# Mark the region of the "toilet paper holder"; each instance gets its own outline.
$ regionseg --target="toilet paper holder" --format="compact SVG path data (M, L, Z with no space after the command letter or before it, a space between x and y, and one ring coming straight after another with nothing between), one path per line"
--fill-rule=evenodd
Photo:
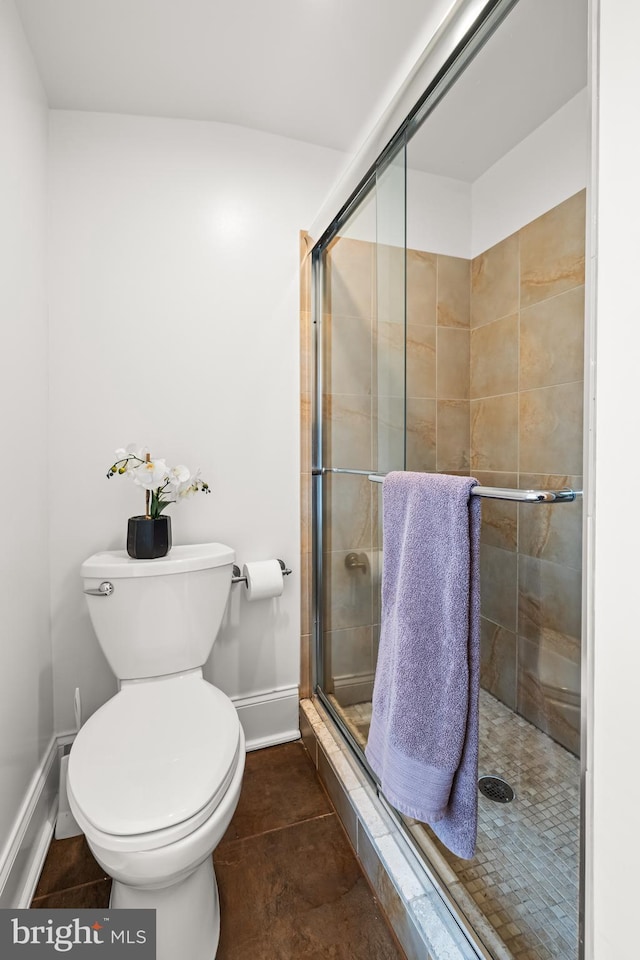
M232 573L232 584L242 582L247 583L247 577L242 576L239 566L234 563ZM281 568L283 576L291 575L292 570L288 568L283 560L278 559L278 562Z

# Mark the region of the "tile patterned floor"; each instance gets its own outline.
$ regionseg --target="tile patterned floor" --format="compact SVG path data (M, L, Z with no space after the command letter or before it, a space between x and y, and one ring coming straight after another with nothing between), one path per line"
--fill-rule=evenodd
M497 775L508 781L517 796L511 804L500 804L479 796L479 831L476 857L469 862L455 857L424 827L460 883L449 884L455 897L457 887L471 897L500 939L495 954L521 960L573 960L577 955L578 933L579 792L580 772L578 759L487 693L481 690L480 751L480 774ZM371 704L358 704L341 710L362 746L367 741Z
M213 856L221 901L221 936L216 960L323 960L404 960L404 955L391 933L319 780L312 762L300 741L248 754L241 798L233 821ZM111 882L93 858L83 837L52 842L32 903L32 907L108 907Z

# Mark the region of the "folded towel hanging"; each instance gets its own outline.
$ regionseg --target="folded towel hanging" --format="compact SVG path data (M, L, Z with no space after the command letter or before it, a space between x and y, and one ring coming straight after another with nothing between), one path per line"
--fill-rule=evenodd
M480 499L471 496L475 478L393 471L385 477L383 488L383 570L381 636L374 687L372 717L366 755L387 799L401 812L430 825L441 840L458 856L470 858L474 855L477 827L479 651L479 571Z

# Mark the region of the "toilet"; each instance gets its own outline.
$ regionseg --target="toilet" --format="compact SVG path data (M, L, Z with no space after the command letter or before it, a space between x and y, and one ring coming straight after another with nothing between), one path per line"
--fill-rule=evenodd
M239 798L245 759L245 738L231 699L203 678L202 670L216 638L230 591L234 551L221 543L174 546L167 557L146 561L132 559L123 551L97 553L82 564L81 573L91 619L101 647L119 683L119 692L94 713L79 730L69 756L67 787L70 807L97 861L112 878L111 908L151 908L156 910L157 960L212 960L216 953L220 929L219 902L211 854L228 828Z

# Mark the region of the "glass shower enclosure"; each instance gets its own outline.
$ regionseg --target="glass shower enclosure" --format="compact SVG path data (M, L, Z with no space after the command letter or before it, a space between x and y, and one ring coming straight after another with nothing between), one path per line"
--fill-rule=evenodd
M527 158L556 142L557 168L575 162L559 131L580 116L586 68L586 3L569 3L557 24L558 5L523 0L502 4L407 120L354 197L314 249L315 371L313 536L316 691L364 766L380 628L382 557L382 484L377 481L392 469L473 475L481 485L504 493L482 498L480 776L478 848L473 860L458 859L441 844L427 826L402 817L406 831L441 883L443 895L487 957L574 960L579 950L581 567L581 499L571 493L519 502L509 490L582 490L582 440L585 190L578 171L560 187L541 190ZM526 72L526 60L545 61L551 94L534 96L524 125L522 99L503 95L508 70ZM495 133L479 137L478 115ZM567 78L567 43L576 66ZM584 52L572 49L584 34Z

